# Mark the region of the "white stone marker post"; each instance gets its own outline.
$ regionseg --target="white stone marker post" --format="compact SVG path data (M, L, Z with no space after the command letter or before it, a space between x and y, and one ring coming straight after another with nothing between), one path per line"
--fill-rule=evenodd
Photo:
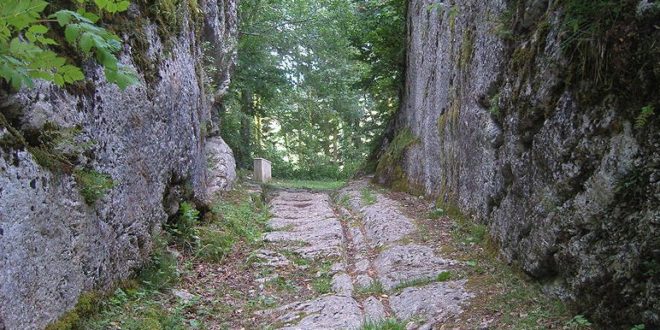
M257 182L266 183L272 179L271 168L271 162L265 159L261 158L254 158L254 177Z

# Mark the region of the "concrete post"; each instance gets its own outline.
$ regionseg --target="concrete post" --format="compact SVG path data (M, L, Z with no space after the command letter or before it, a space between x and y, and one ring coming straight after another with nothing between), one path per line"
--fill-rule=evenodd
M261 158L254 158L254 178L257 182L266 183L272 179L271 168L271 162L265 159Z

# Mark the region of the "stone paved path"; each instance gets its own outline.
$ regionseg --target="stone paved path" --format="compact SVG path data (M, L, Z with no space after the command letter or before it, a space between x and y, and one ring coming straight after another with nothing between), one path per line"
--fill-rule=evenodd
M342 189L335 198L337 202L335 206L327 193L296 191L277 191L270 203L272 218L269 223L272 230L264 236L268 249L258 251L258 256L269 266L287 265L291 262L281 251L292 251L304 258L333 260L331 288L332 292L310 300L300 301L260 312L271 317L281 329L358 329L366 322L376 322L386 319L395 318L408 324L410 329L434 329L446 319L462 313L462 307L472 295L466 291L464 281L445 280L443 273L461 266L458 262L446 259L434 252L434 248L414 242L410 237L417 229L414 221L403 214L400 203L370 189L371 200L365 200L364 195L368 185L366 181L357 181Z

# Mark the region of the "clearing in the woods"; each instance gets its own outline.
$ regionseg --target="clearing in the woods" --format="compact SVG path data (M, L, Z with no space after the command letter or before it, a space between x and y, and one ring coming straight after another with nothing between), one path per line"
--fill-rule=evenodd
M484 228L450 209L443 209L423 198L384 190L364 179L351 182L337 189L342 184L325 182L279 182L267 186L245 183L227 195L203 217L189 210L182 210L182 217L194 219L194 227L178 227L170 230L170 242L164 242L142 274L105 297L84 296L77 309L78 325L86 329L473 329L589 328L580 316L571 318L562 303L546 297L538 286L499 260Z

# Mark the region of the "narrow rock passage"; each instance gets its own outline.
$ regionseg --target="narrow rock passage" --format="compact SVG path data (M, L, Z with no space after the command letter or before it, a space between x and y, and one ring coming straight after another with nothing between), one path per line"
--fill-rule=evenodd
M257 312L271 320L275 327L285 329L358 329L368 322L373 323L395 318L414 329L428 329L462 313L462 306L472 295L464 289L465 281L450 281L443 274L462 265L457 262L443 258L435 253L433 248L416 242L411 238L417 229L415 222L400 211L401 206L398 202L370 189L366 181L357 181L336 193L334 206L330 194L304 191L277 191L270 202L272 217L269 223L272 231L265 235L266 247L257 254L263 265L274 267L291 264L288 256L294 255L311 261L331 262L327 275L331 276L329 292L316 297ZM365 200L364 193L372 194L371 200Z

